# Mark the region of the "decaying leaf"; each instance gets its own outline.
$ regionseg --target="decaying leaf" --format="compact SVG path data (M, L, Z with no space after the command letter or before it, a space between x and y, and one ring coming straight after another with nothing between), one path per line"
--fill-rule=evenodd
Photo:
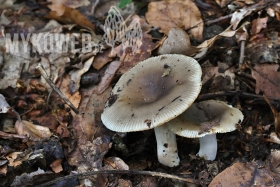
M1 93L0 95L0 113L6 113L11 109L10 105L6 102L5 98Z
M256 85L255 92L257 94L259 94L261 90L267 97L278 98L280 97L280 75L278 71L279 67L279 65L277 64L266 64L262 65L257 65L250 69L253 77L256 81Z
M261 30L262 29L267 27L268 16L263 18L258 18L252 21L252 25L251 30L252 35L254 35L260 32Z
M50 138L50 137L52 134L49 129L49 128L37 125L34 125L33 123L23 120L22 121L18 120L16 121L15 127L17 134L21 135L25 135L35 140L36 139L45 139Z
M57 159L51 163L50 166L55 173L59 173L59 172L63 171L62 165L61 164L62 160L61 159Z
M110 63L105 72L103 77L102 77L100 82L97 87L96 86L93 92L94 93L100 94L106 90L110 84L112 79L113 79L115 74L120 67L121 63L120 61L114 61Z
M32 177L38 175L45 173L45 171L39 168L38 169L38 170L34 172L28 173L30 174L24 173L21 175L20 176L16 176L16 177L11 185L12 186L26 186L31 183Z
M260 2L252 6L245 6L245 7L234 12L231 19L231 23L233 26L234 31L238 26L238 25L242 19L248 15L249 15L254 11L260 7L257 7L261 5L265 2L261 1Z
M4 166L0 166L0 175L2 175L6 176L7 170L8 170L8 166L6 165L2 165Z
M204 73L203 74L202 83L203 85L208 81L213 78L213 80L210 86L211 91L210 89L209 91L212 92L220 90L221 91L226 91L233 90L235 86L234 85L235 76L234 72L234 68L229 68L229 66L224 63L222 63L218 62L218 66L217 67L210 65L211 66L203 64L202 67Z
M70 78L70 77L67 73L63 78L60 88L60 89L69 101L77 108L78 108L81 98L81 96L79 92L80 91L74 92L76 93L71 94L69 90Z
M189 0L170 0L168 1L163 1L153 2L149 3L148 10L146 14L146 19L152 26L157 27L161 27L161 31L167 34L172 27L177 27L182 28L186 30L190 29L189 32L197 41L202 41L203 26L203 21L199 10L193 1Z
M60 5L64 5L68 7L75 8L81 7L82 6L86 6L90 5L90 2L87 0L78 0L74 1L68 0L47 0L47 2L51 2L48 6L51 10L59 12L60 11L61 11L60 9Z
M280 134L280 117L279 113L276 108L272 105L270 101L267 97L268 96L264 95L264 98L268 105L269 105L274 116L274 121L275 131L279 136Z
M67 24L75 24L89 28L95 31L95 26L88 20L87 20L85 16L81 14L78 10L68 7L64 6L66 5L56 5L59 6L55 8L55 11L50 11L45 17L45 18L50 19L54 19L60 22Z
M249 162L245 163L237 162L223 171L215 177L209 185L209 187L226 186L236 187L243 186L276 186L280 185L280 176L277 174L270 171L270 169L264 167L259 167L257 163L255 162Z
M105 50L101 53L98 53L95 57L93 61L92 66L97 70L99 70L105 65L109 62L112 61L113 58L109 56L109 55L111 51L112 50L107 50L109 49Z
M8 161L9 159L9 164L7 165L11 166L15 166L14 167L22 164L22 160L21 159L17 159L20 154L22 154L22 152L13 152L5 156Z
M72 94L78 91L78 90L80 86L80 84L81 76L88 71L92 64L92 62L94 58L94 57L89 58L85 63L84 63L82 68L77 70L73 70L71 73L70 71L71 79L69 86L69 90L71 94Z

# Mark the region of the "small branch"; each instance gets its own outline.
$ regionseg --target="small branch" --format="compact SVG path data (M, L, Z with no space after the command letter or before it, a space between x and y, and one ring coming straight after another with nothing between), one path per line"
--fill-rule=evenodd
M168 174L164 173L148 171L127 170L126 170L102 170L98 171L94 171L77 174L69 175L64 177L60 177L53 180L37 186L38 187L45 187L56 183L57 182L75 177L81 177L99 174L119 174L136 175L147 175L156 177L160 177L174 179L180 180L186 182L195 184L199 184L199 182L197 180L189 178L182 178L175 175Z
M23 135L12 134L6 133L2 131L0 131L0 137L4 139L13 139L17 138L22 139L26 139L29 138Z
M244 58L245 44L245 40L242 40L241 42L240 51L239 66L239 70L243 69L242 68Z
M209 25L208 26L217 22L220 22L221 21L232 17L233 13L231 14L217 18L217 19L206 21L205 25Z
M59 89L60 88L57 88L55 84L50 80L46 72L41 64L39 62L39 65L35 68L39 70L41 74L47 82L52 88L64 101L76 114L79 114L79 112L77 108L71 103Z
M239 94L240 97L247 98L256 98L260 99L264 101L264 99L262 95L253 94L244 92L236 91L219 91L215 92L209 93L199 95L197 98L197 101L201 101L211 99L216 97L225 96L234 96L235 94ZM275 101L279 101L279 98L275 98L269 97L268 98Z

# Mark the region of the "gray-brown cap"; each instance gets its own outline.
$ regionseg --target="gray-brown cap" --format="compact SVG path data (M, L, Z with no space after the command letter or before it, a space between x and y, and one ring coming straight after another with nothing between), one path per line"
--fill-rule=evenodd
M201 88L201 67L195 59L183 55L167 54L162 56L153 57L138 63L137 65L123 75L116 84L101 116L102 121L108 129L119 132L128 132L146 130L159 126L176 117L186 110L194 101L197 97Z
M204 101L198 103L193 103L191 107L189 107L186 111L176 118L168 122L169 129L176 134L182 136L190 138L195 138L202 137L208 134L222 133L229 132L236 130L236 125L242 121L244 116L240 110L231 106L226 104L225 102L212 100Z

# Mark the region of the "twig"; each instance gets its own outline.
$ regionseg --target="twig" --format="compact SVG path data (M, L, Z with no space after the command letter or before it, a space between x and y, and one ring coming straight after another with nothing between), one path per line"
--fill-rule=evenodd
M219 22L221 21L232 17L233 13L231 14L217 18L217 19L206 21L205 25L206 23L206 25L210 25L214 23Z
M68 100L65 96L48 77L48 76L46 72L40 63L39 63L37 67L35 68L39 70L41 74L47 82L52 88L64 101L76 114L79 114L79 112L77 108Z
M37 186L38 187L45 187L60 181L68 179L75 177L82 177L91 175L102 174L119 174L136 175L148 175L156 177L160 177L174 179L180 180L186 182L195 184L199 184L199 182L197 180L189 178L182 178L175 175L158 172L146 171L128 170L100 170L98 171L94 171L76 174L70 175L64 177L60 177L53 180Z
M243 69L242 68L244 56L245 46L245 40L242 40L241 43L240 50L239 65L239 70Z
M240 97L246 97L244 98L248 97L257 98L263 100L264 100L263 96L261 95L253 94L244 92L236 91L217 91L219 92L215 92L203 94L199 95L197 99L199 101L201 101L217 97L222 96L232 96L236 94L239 94ZM279 98L267 97L272 100L279 101Z
M4 139L13 139L17 138L22 139L26 139L29 138L23 135L12 134L6 133L2 131L0 131L0 137Z

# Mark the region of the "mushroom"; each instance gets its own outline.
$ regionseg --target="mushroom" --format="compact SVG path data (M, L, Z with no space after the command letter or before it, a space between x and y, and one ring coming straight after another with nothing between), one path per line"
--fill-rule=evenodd
M120 132L128 132L148 130L154 128L157 142L157 150L159 162L170 167L177 166L180 160L178 156L177 149L176 136L166 128L163 124L176 117L186 110L194 101L200 92L201 86L201 67L195 59L183 55L168 54L154 57L153 57L138 63L135 67L123 74L113 89L111 95L106 104L103 112L101 116L102 121L107 128L113 131Z
M190 107L178 117L168 122L168 128L174 133L181 136L191 138L199 138L200 146L199 151L197 155L204 158L206 160L213 160L216 158L217 150L217 146L216 133L223 133L230 132L236 130L236 125L243 120L243 116L242 112L238 109L226 104L225 102L212 100L210 100L197 103L193 103L191 107Z

